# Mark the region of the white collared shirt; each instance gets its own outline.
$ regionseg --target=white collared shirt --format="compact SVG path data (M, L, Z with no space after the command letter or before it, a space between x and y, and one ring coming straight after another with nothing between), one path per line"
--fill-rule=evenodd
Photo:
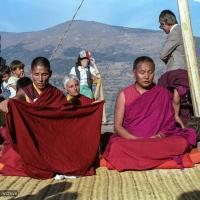
M175 24L171 27L170 32L178 25L178 24Z
M80 66L78 66L78 70L80 71L80 85L88 85L87 80L87 71L89 70L88 68L84 68ZM90 67L90 71L93 76L97 75L96 74L96 73L95 69L91 66ZM75 75L77 76L76 74L75 67L72 67L72 68L69 74Z

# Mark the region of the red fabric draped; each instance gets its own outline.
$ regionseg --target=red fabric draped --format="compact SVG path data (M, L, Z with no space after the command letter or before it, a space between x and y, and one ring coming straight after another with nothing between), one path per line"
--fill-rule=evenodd
M92 165L96 158L99 145L101 125L103 102L86 106L78 107L73 107L66 106L66 98L61 95L60 91L51 86L41 94L37 100L37 101L31 104L13 99L9 101L9 112L7 115L7 128L13 148L18 152L21 157L26 175L36 178L51 178L56 173L68 175L91 175L95 173Z
M113 167L120 171L133 169L137 170L150 169L155 167L171 159L175 159L180 164L182 156L186 151L189 145L195 145L196 141L196 132L192 129L181 129L176 127L173 115L173 109L169 92L165 89L155 85L150 91L146 92L135 100L133 103L128 105L125 109L125 113L123 127L132 134L141 138L142 139L129 140L116 135L111 138L106 149L103 156ZM161 139L157 138L149 138L152 136L160 132L166 135L166 137Z
M0 170L0 174L2 174L12 176L28 176L25 171L25 169L22 160L20 156L12 147L10 142L8 132L7 134L6 128L0 128L0 133L1 135L4 139L4 144L3 149L2 156L0 156L0 163L2 166Z
M176 70L168 71L161 76L158 81L158 85L162 86L170 90L173 95L173 90L175 89L177 90L179 95L180 95L181 100L180 111L180 116L184 124L186 125L190 117L193 113L193 109L192 106L187 105L189 100L190 92L188 77L188 74L186 70L182 69L178 69Z
M90 104L95 101L95 99L91 99L83 95L79 94L78 96L74 97L73 97L69 100L67 101L73 106L77 106Z

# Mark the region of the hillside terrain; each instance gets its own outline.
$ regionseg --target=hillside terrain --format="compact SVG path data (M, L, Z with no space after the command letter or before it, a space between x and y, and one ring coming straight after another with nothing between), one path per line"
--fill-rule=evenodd
M161 74L164 73L165 69L164 63L161 62L159 58L159 52L165 40L166 36L163 32L150 30L129 28L125 27L112 26L100 23L88 21L75 21L58 51L54 56L51 62L53 72L52 83L56 86L62 89L62 80L64 75L69 73L70 69L75 64L79 51L83 49L90 50L95 59L102 76L105 95L107 115L110 122L113 120L113 112L116 95L119 90L133 81L132 70L132 64L135 58L139 56L146 55L152 57L156 64L155 82ZM26 64L26 72L29 73L30 64L33 58L37 56L44 56L49 58L57 45L65 29L70 24L67 22L44 30L33 32L15 33L1 32L2 44L2 56L6 58L8 65L13 59L18 59L22 61ZM197 55L200 56L200 38L196 38Z

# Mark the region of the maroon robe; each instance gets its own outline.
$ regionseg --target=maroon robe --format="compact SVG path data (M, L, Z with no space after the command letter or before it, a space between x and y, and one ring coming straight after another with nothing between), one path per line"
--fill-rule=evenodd
M189 146L196 144L196 132L192 129L180 129L175 126L174 114L170 95L167 90L159 86L154 86L151 90L146 92L138 97L131 103L125 106L125 112L123 126L127 131L135 136L139 137L139 139L129 140L116 135L111 138L105 151L103 157L116 169L120 171L127 170L137 170L150 169L160 165L165 162L171 159L176 160L180 165L182 156L185 153ZM166 135L166 137L161 139L159 138L150 138L160 132ZM134 93L131 95L139 95Z
M76 107L69 107L67 103L66 98L61 91L50 85L42 92L42 93L35 102L31 104L21 101L13 99L9 100L9 112L7 115L7 130L9 141L18 156L20 156L21 160L17 160L16 167L21 162L20 169L16 168L14 173L9 171L9 167L5 161L5 166L1 172L5 175L21 175L21 170L29 176L36 178L50 178L57 173L68 175L76 175L81 176L94 174L93 162L95 161L99 145L101 125L103 103L93 104L88 106Z
M193 114L192 102L191 101L189 84L188 75L187 71L183 69L178 69L176 70L168 71L161 76L158 81L158 85L159 85L168 89L171 92L172 98L173 96L174 89L176 89L179 95L181 100L180 103L180 117L185 125L186 125L189 119Z
M71 98L68 102L69 102L74 106L86 105L90 104L96 100L87 97L81 94L78 94L80 95Z

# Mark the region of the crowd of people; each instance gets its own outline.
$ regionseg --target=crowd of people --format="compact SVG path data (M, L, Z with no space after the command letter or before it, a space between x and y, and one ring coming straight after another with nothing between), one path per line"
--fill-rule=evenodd
M89 51L82 50L79 54L76 64L70 71L69 75L65 76L63 80L63 87L67 95L49 83L52 73L49 60L43 57L38 57L33 60L31 66L31 79L24 76L24 64L18 60L14 60L8 67L2 58L0 72L2 93L0 107L1 112L6 113L6 129L1 128L0 169L0 173L7 175L27 175L38 178L44 178L51 177L57 174L72 175L91 175L96 164L99 145L103 102L95 102L92 87L94 81L101 78L94 59ZM109 167L120 171L153 169L168 161L173 161L181 167L185 167L183 159L196 145L197 132L191 128L185 128L192 113L190 98L190 92L187 73L187 68L182 37L181 29L173 12L169 10L163 10L159 17L160 28L167 34L167 38L160 52L160 57L166 65L166 72L159 78L157 86L154 81L155 65L153 59L147 56L140 56L133 62L133 74L136 82L119 91L116 99L114 119L114 131L103 153L103 158ZM17 165L13 164L12 160L18 160ZM48 143L55 140L55 144ZM55 154L49 152L50 148ZM69 132L67 125L71 128ZM46 135L43 134L46 129Z

